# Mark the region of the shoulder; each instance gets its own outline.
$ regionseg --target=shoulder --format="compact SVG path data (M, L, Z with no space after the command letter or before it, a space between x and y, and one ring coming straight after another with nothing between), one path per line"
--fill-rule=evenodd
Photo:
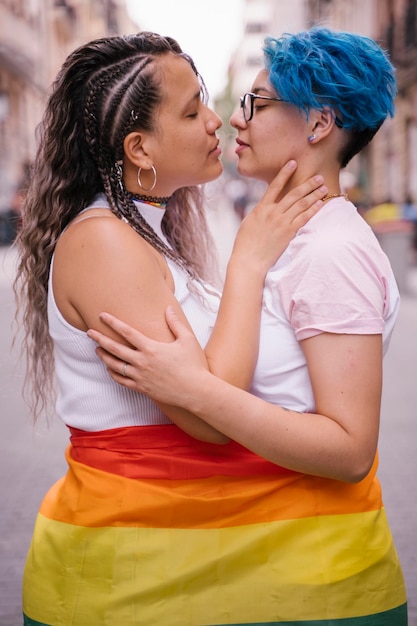
M104 254L104 248L108 253L117 248L120 253L120 245L127 246L132 246L134 251L140 250L141 248L146 249L145 242L141 236L125 221L119 218L110 211L109 208L97 206L81 213L70 223L61 236L57 245L57 251L61 248L79 250L84 254L91 252L94 253Z
M338 203L334 202L335 206L321 211L304 227L300 231L291 244L293 261L304 259L311 263L316 262L320 264L342 263L350 258L353 263L367 263L373 259L384 264L384 255L376 238L370 227L358 213L356 208L352 203L342 200Z
M383 300L386 294L386 286L390 281L392 271L388 260L374 234L361 216L352 210L331 213L301 232L290 245L289 261L284 269L280 282L279 289L289 297L296 294L315 302L325 299L343 301L350 298L356 301L363 299L371 299L378 303Z
M102 277L107 274L109 278L123 272L130 275L135 267L137 276L146 269L147 275L156 271L165 274L166 263L160 254L147 242L126 222L120 219L106 208L97 207L90 209L76 218L60 237L55 250L54 275L61 271L65 272L88 272L91 277ZM142 272L137 272L140 267Z
M105 209L96 208L89 211L89 218L74 221L61 237L57 245L54 259L52 281L55 300L59 309L66 320L71 324L83 330L97 323L99 312L107 310L119 315L125 315L128 320L139 320L144 302L149 302L149 309L157 297L161 297L168 290L173 291L172 279L166 262L162 255L139 235L132 227Z

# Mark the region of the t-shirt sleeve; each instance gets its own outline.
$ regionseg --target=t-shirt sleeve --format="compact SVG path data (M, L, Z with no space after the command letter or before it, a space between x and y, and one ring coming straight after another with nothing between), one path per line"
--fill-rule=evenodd
M377 246L373 246L369 249L349 241L321 241L307 247L295 246L287 270L282 276L278 286L283 307L298 340L306 339L323 332L346 334L381 334L384 329L384 313L388 290L388 281L384 266L386 262Z

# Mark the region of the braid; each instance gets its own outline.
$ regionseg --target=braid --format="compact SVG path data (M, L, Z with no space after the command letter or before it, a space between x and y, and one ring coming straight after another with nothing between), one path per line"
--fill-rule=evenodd
M99 140L99 121L97 112L99 95L103 90L106 85L106 81L97 80L95 86L89 91L84 108L84 123L87 143L90 151L94 159L98 160L100 151ZM104 74L104 70L100 73ZM110 81L108 77L107 82Z

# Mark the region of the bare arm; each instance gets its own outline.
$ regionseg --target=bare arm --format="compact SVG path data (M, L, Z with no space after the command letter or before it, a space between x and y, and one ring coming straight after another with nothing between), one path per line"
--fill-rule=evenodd
M302 342L317 404L317 413L297 413L266 402L219 379L208 371L202 363L199 347L190 331L179 322L172 311L167 314L168 321L177 339L171 344L159 344L152 341L110 316L105 315L102 319L135 346L135 350L125 349L119 344L89 331L90 336L106 348L100 355L111 369L114 361L112 353L132 364L127 370L128 378L122 380L116 372L111 373L114 379L128 387L141 390L154 398L185 407L212 426L268 460L296 471L352 482L362 479L368 472L374 459L378 437L382 374L382 340L380 335L346 335L322 334Z

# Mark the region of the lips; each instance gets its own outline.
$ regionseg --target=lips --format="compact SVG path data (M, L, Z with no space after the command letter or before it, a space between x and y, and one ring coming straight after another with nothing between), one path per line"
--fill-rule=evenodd
M211 155L219 156L220 155L222 151L219 144L221 142L217 141L216 145L214 147L209 153Z
M249 144L246 143L239 138L237 136L236 140L237 146L235 150L235 153L238 154L243 150L248 147L249 147Z

